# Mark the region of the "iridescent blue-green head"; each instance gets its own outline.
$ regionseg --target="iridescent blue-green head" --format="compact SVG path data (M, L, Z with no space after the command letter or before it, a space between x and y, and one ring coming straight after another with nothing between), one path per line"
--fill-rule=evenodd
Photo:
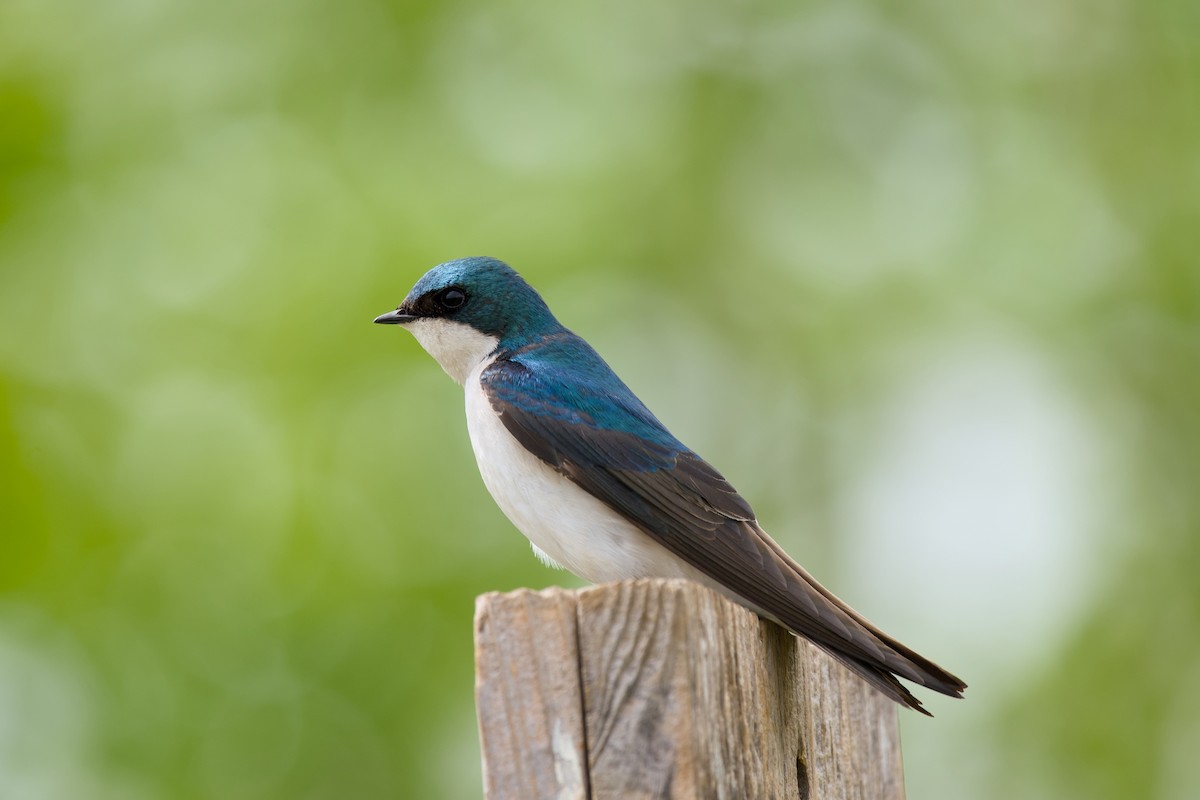
M440 264L425 274L414 286L397 310L377 317L374 322L404 325L457 383L464 383L471 370L499 346L516 347L561 327L537 292L507 264L491 257L468 257Z

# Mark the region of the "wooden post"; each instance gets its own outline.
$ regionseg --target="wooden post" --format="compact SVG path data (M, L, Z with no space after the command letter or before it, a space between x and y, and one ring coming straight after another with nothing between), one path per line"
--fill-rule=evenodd
M697 584L679 580L636 580L571 591L559 589L486 594L477 600L475 627L477 706L482 746L485 796L489 800L632 800L650 798L904 800L896 706L815 647Z

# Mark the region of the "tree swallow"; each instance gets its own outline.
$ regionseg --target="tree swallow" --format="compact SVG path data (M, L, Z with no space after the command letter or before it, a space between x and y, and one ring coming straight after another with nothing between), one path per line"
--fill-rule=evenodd
M557 321L539 294L505 263L492 258L470 257L437 265L420 279L397 309L375 318L376 323L403 325L464 390L468 431L483 482L503 512L528 539L541 560L595 583L642 577L683 577L707 586L814 643L894 701L928 714L896 676L959 698L966 683L882 632L816 581L762 530L752 509L719 472L675 438L617 376L592 347Z

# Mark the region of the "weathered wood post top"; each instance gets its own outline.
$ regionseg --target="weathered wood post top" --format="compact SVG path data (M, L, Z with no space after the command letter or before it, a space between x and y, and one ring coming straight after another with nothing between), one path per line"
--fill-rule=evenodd
M902 800L904 793L896 706L816 647L693 582L655 579L620 582L571 591L559 589L486 594L478 599L475 620L477 708L482 745L485 796L490 800L620 800L646 798L749 800L767 799Z

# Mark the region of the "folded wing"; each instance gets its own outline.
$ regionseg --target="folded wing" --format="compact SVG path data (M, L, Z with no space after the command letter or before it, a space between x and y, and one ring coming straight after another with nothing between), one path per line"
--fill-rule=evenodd
M575 376L566 389L554 389L519 357L494 361L481 375L481 383L507 430L533 454L606 504L686 562L724 586L754 608L816 644L894 700L925 713L920 702L896 679L897 675L947 695L961 697L964 682L880 631L821 585L789 556L760 528L749 505L715 469L676 440L623 384L613 393L611 380L593 381L587 373Z

